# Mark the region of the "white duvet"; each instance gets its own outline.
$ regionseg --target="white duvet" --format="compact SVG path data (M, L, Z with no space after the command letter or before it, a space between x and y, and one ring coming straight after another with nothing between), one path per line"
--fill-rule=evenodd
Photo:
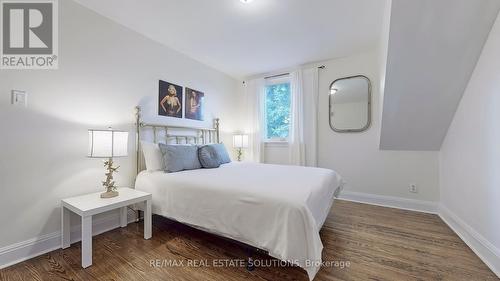
M268 251L270 256L298 265L306 270L311 281L320 267L323 246L318 232L326 219L335 197L341 191L341 178L332 170L317 168L250 163L230 163L215 169L202 169L172 173L142 171L137 177L136 188L153 194L153 213L201 228L213 233L237 240L255 247Z

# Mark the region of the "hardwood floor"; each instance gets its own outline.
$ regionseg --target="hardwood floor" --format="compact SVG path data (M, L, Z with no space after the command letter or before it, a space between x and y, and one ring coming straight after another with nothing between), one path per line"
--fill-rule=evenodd
M439 217L434 215L381 207L343 201L337 201L321 232L321 236L324 246L323 261L345 261L344 265L323 267L314 280L493 280L499 280ZM80 267L80 243L76 243L67 249L54 251L50 253L15 265L0 271L0 280L186 280L308 280L305 270L295 267L260 267L250 272L243 267L236 266L220 267L213 266L212 261L220 259L246 259L246 252L241 246L231 242L186 226L155 216L153 222L153 238L149 240L142 240L142 223L134 223L123 229L117 229L94 237L93 258L93 265L85 270ZM254 258L263 263L271 264L275 260L263 254L255 254ZM210 267L203 264L187 264L190 259L208 263ZM158 262L158 266L152 266L150 262Z

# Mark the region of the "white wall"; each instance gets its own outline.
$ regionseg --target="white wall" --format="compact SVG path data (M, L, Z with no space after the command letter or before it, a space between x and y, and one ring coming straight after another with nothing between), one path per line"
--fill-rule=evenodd
M454 214L463 228L473 230L473 238L483 242L475 249L481 249L484 245L485 251L479 253L495 267L497 274L500 274L500 130L499 122L500 118L500 52L500 17L497 17L496 22L489 36L476 67L473 73L442 146L440 156L441 203L445 211ZM488 259L488 247L491 253Z
M100 160L87 158L87 128L105 128L110 125L116 128L130 130L129 158L116 159L121 168L116 181L122 186L132 186L135 168L134 139L134 107L138 104L145 106L145 119L166 123L182 123L190 125L199 125L196 121L176 120L163 117L155 117L157 110L158 80L161 79L204 91L206 98L206 126L211 126L212 117L220 117L225 140L231 142L229 133L237 128L240 82L125 28L73 2L74 1L59 1L60 59L58 70L40 70L36 71L0 70L0 127L2 131L0 139L0 192L0 248L22 241L60 230L60 198L103 190L100 185L104 170ZM29 94L28 108L19 108L10 105L10 89L26 90Z
M289 151L288 144L286 143L266 143L264 146L264 163L273 164L280 164L287 165L290 163L289 160Z
M320 71L319 82L319 106L318 143L319 147L318 160L319 166L335 170L341 174L347 182L346 190L351 191L372 194L422 200L439 201L438 172L438 152L386 151L379 150L380 123L379 104L380 95L379 84L381 80L379 52L375 51L356 56L333 60L323 63L326 67ZM368 77L372 84L372 125L367 131L360 133L337 133L331 130L328 123L328 89L331 82L339 78L361 74ZM416 183L420 192L416 194L409 192L409 183Z

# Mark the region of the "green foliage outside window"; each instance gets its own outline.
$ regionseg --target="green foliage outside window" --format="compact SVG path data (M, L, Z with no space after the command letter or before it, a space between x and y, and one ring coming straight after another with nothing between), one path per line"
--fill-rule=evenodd
M265 109L266 115L267 139L279 138L288 138L289 133L290 117L291 96L290 93L290 83L283 83L281 84L267 85L266 90Z

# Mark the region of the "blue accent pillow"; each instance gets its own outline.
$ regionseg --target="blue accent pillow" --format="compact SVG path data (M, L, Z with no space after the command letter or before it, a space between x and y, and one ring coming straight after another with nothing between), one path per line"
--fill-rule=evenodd
M231 161L231 160L224 144L220 143L221 144L212 144L212 145L215 149L221 161L220 164L224 164L232 162Z
M199 160L203 168L218 168L221 164L222 160L221 160L217 151L213 145L205 145L198 148L198 154Z
M163 144L159 144L160 149L163 155L165 167L165 172L169 173L182 171L183 170L190 170L203 168L202 167L198 157L198 146L194 145L179 145Z
M232 162L225 147L223 144L210 144L206 145L200 147L198 151L199 160L201 164L204 168L216 168L223 164Z

